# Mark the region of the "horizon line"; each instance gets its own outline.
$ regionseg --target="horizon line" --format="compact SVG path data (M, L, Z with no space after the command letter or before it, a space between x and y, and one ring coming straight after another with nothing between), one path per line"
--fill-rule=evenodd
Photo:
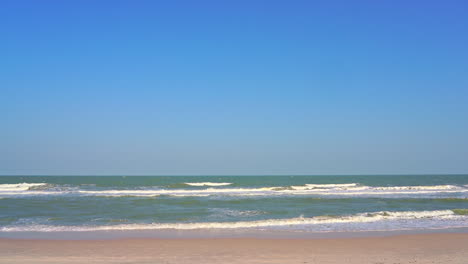
M186 176L195 177L199 177L204 176L213 177L217 176L222 177L227 177L240 176L244 177L249 176L432 176L441 175L446 176L453 175L468 176L468 173L394 173L396 174L378 173L374 174L368 173L363 174L153 174L133 174L95 174L49 174L51 175L43 174L0 174L0 177L58 177L62 176L73 177L113 177L127 177L125 176L134 177L182 177Z

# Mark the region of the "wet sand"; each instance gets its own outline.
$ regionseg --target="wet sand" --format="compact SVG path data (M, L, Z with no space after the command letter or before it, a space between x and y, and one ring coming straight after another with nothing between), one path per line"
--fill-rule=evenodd
M308 239L263 239L247 238L167 239L145 238L130 239L84 240L0 239L0 263L12 264L17 263L112 263L284 263L348 263L352 264L365 263L381 264L386 263L457 263L464 264L468 263L468 233L451 233L447 234L417 234L380 237L336 238Z

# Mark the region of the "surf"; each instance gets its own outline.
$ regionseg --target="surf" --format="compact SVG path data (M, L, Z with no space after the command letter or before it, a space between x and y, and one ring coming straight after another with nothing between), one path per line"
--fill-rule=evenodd
M225 186L230 185L233 183L221 182L197 182L191 183L187 182L183 184L185 184L191 186Z
M444 222L452 221L457 223L457 227L468 227L468 217L465 211L461 212L456 210L412 211L388 211L370 212L341 216L332 216L326 215L306 218L302 216L284 219L269 219L253 221L221 222L170 223L130 224L104 225L90 226L86 225L80 226L63 226L41 225L30 225L22 226L18 225L0 227L0 231L5 232L60 232L69 231L73 232L88 231L132 230L160 230L165 229L184 230L207 229L250 229L299 226L311 228L318 225L327 226L329 230L334 225L347 224L380 223L393 221L394 224L399 223L401 229L405 229L408 226L416 227L418 220L427 221L437 221L441 228L450 226L443 226ZM408 221L412 221L412 225L408 225ZM339 231L338 227L334 230Z
M46 183L29 183L7 184L0 184L0 197L17 196L42 196L47 195L58 196L62 195L75 196L94 196L115 197L128 196L141 197L162 196L160 195L181 197L188 196L259 196L305 196L309 195L316 196L375 197L399 197L425 195L448 194L454 193L459 194L467 193L468 189L464 186L446 185L420 186L367 186L356 183L336 184L311 184L287 186L248 188L227 188L223 187L233 183L223 182L217 183L209 182L185 183L190 186L206 186L209 188L199 189L166 189L158 187L147 188L117 189L110 189L94 188L90 187L83 189L78 186L71 186L50 185L50 189Z

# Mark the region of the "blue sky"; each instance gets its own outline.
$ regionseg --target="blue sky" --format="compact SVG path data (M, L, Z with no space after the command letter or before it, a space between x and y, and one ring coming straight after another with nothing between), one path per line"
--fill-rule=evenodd
M332 174L468 173L468 5L465 1L2 1L0 11L0 174L116 174L120 175L227 174Z

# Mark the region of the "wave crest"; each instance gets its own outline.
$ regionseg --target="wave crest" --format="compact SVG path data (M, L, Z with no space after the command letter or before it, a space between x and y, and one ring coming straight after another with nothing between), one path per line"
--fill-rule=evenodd
M211 182L200 182L190 183L186 182L188 183L183 183L190 186L225 186L230 185L233 183L221 182L223 183Z
M19 191L27 191L35 188L36 187L44 186L48 184L44 183L18 183L16 184L0 184L0 192L3 191L14 191L12 192Z
M57 226L39 225L17 226L8 226L0 228L0 231L6 232L33 231L45 232L70 231L96 231L119 230L155 230L168 229L183 230L206 229L228 229L251 228L285 227L298 226L307 226L312 227L316 225L325 225L329 226L334 224L367 223L387 221L399 221L404 224L412 220L438 220L442 223L449 221L456 221L459 227L468 227L468 216L455 214L452 210L439 210L435 211L403 211L391 212L387 211L363 213L345 216L321 216L306 218L300 217L285 219L271 219L252 221L226 222L209 222L187 223L165 223L109 225L97 226Z
M114 197L128 196L143 197L162 196L160 195L181 197L188 196L198 197L209 196L280 196L284 195L289 196L324 196L331 197L335 196L346 197L366 197L405 198L414 197L419 198L424 196L431 197L438 195L454 194L459 198L466 198L465 193L468 193L468 188L460 186L450 185L418 186L370 186L360 185L356 183L336 184L306 184L301 186L242 188L216 188L216 186L223 186L232 184L233 183L196 182L184 184L195 186L209 186L208 188L196 189L179 188L175 189L161 189L157 188L143 189L109 189L95 188L91 189L87 188L83 189L77 186L52 185L44 183L29 183L7 184L0 184L0 197L4 197L54 195L58 196L62 195L81 196L103 196Z

